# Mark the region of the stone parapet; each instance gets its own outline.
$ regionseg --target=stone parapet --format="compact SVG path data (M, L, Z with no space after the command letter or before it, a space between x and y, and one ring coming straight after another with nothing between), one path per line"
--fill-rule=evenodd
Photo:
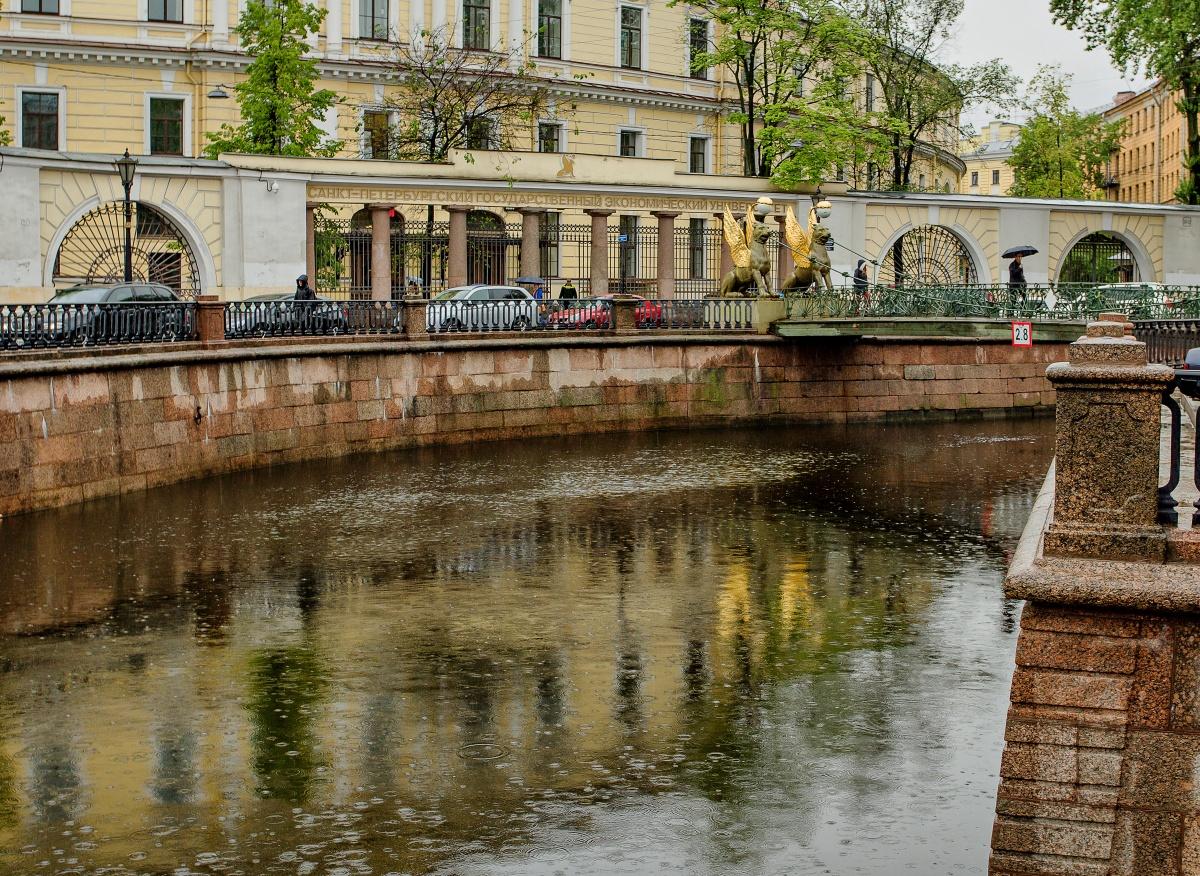
M1062 346L1023 351L1000 343L814 340L802 345L767 336L637 335L419 339L424 324L408 319L409 339L298 339L286 343L230 342L215 350L196 344L133 354L124 352L0 361L0 515L52 507L216 473L372 450L552 435L713 425L867 421L883 418L949 417L1050 409L1054 398L1043 375L1045 358L1062 356Z

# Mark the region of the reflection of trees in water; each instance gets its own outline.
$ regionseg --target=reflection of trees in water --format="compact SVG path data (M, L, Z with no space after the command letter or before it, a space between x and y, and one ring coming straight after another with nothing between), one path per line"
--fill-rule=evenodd
M973 505L984 495L1022 493L1040 464L1004 457L1013 444L990 448L994 459L956 450L953 491L924 471L915 485L903 480L937 456L926 446L897 464L874 445L859 450L863 463L754 485L556 501L535 491L537 470L514 449L512 470L534 472L533 479L496 486L497 495L536 493L481 520L453 502L390 520L321 518L298 506L280 540L262 530L227 538L187 522L194 512L254 516L291 497L299 504L340 484L338 477L309 483L308 468L254 477L252 484L296 481L283 492L224 487L219 505L206 508L207 485L187 485L197 507L156 507L156 494L123 500L148 520L175 514L182 537L139 545L136 559L126 559L120 605L96 633L105 636L177 630L210 647L238 648L236 631L300 637L301 644L256 648L245 663L253 772L260 794L295 801L316 798L321 744L341 746L364 789L416 810L437 806L445 822L410 831L455 842L477 838L492 848L523 840L532 789L551 789L564 800L594 801L614 792L659 793L656 774L733 808L750 804L747 791L782 758L837 758L861 774L892 745L899 727L911 729L913 704L899 696L913 667L892 658L898 647L912 644L942 576L961 568L965 558L995 564L1001 544L980 533ZM360 735L329 740L315 713L331 684L362 683ZM160 727L156 778L166 798L186 787L189 728ZM492 737L514 749L503 764L464 760L457 747ZM790 790L798 810L810 805L827 779L817 776ZM339 464L350 482L369 482L372 462ZM64 788L61 806L72 806L70 770L41 770ZM129 588L130 563L162 574ZM64 742L47 745L50 761L73 763ZM342 644L369 659L349 667L336 649ZM631 758L658 765L658 772L629 769ZM583 454L568 462L585 470L593 463ZM936 741L939 726L916 728ZM104 582L104 556L92 582ZM409 862L441 860L415 853Z
M307 800L321 763L318 754L318 741L314 732L314 707L320 699L326 684L326 670L321 659L315 651L305 645L255 649L250 656L248 670L249 699L246 706L252 726L253 767L259 783L258 791L262 796L300 802Z
M11 737L11 728L4 715L0 712L0 828L11 828L17 826L18 820L19 792L17 766L6 750L6 741Z

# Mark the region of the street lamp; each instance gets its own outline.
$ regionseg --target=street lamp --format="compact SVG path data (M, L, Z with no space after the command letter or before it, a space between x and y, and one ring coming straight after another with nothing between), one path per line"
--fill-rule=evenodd
M122 158L118 159L114 162L120 177L124 192L125 237L124 248L124 281L128 283L132 282L132 215L131 192L138 161L131 157L127 148Z

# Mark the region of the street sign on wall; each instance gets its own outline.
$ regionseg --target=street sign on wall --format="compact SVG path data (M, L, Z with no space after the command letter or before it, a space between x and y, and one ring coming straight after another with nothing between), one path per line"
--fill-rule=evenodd
M1012 345L1019 347L1033 347L1032 322L1018 322L1014 321L1012 324Z

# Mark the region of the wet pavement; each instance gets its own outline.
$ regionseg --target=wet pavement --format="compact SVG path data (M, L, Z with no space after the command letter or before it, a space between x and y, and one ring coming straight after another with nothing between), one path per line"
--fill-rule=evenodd
M0 873L189 874L982 874L985 868L1019 606L1001 597L1002 574L1052 454L1052 422L1019 421L590 437L361 457L231 476L0 523Z

